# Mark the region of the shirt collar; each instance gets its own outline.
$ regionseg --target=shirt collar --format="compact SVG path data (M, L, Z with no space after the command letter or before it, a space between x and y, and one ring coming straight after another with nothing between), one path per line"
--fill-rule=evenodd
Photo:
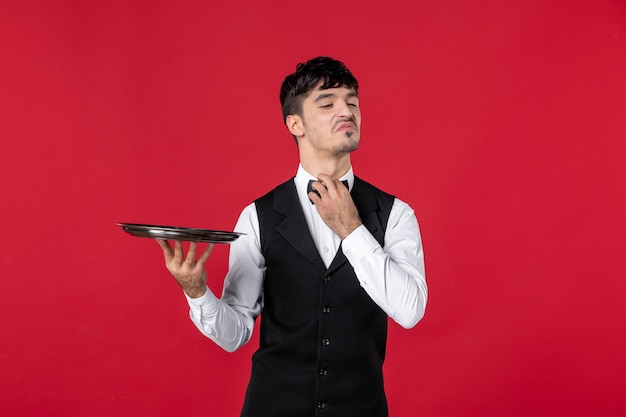
M305 170L300 163L294 181L298 190L303 190L305 195L309 180L313 180L317 181L317 178ZM354 182L354 175L352 166L350 166L347 172L341 177L338 179L341 181L347 180L349 189L351 192Z

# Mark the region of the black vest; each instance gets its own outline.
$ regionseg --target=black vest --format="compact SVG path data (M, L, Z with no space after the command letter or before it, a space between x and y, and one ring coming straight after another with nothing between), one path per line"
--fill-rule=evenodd
M340 248L328 270L321 260L307 226L292 178L255 202L260 225L261 248L266 262L266 273L263 290L264 308L261 314L260 347L253 356L252 372L241 417L384 417L388 415L383 383L382 366L385 355L388 316L377 306L360 286L353 269ZM356 177L351 194L363 223L380 244L384 245L384 233L394 198Z

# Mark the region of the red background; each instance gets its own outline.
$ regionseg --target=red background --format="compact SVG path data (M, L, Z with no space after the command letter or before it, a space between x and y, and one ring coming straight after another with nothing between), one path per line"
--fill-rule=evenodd
M626 325L624 244L626 197L626 3L611 0L563 1L526 0L338 2L84 1L0 1L0 179L2 185L0 259L0 414L8 416L238 416L257 340L229 355L201 336L189 321L184 297L165 269L157 244L128 236L113 224L117 221L158 223L231 230L242 207L296 172L297 149L281 121L278 97L279 84L298 62L323 53L343 60L360 80L363 117L362 147L352 156L357 174L411 203L422 225L430 298L425 319L412 331L390 326L386 381L392 416L626 416ZM229 247L220 245L209 262L210 286L220 293Z

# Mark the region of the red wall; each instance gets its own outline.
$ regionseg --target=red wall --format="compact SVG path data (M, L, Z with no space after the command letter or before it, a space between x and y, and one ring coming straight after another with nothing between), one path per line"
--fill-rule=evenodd
M0 1L0 162L2 239L0 245L0 414L8 416L235 416L239 412L257 339L236 353L227 354L202 337L188 319L185 299L165 269L157 244L125 235L113 222L149 222L231 230L242 207L297 170L296 146L281 122L277 91L283 78L300 61L323 53L344 60L360 80L363 111L363 141L353 160L357 174L398 195L414 207L422 227L430 295L426 318L410 332L391 325L385 378L393 417L610 416L626 416L626 327L624 237L626 230L626 3L608 0L564 1L390 1L370 5L354 0L339 2L222 2L200 1ZM219 246L209 264L210 286L220 293L229 247Z

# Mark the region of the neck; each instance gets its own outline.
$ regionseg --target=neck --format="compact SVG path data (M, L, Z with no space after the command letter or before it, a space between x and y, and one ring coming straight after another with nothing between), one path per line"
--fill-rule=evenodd
M316 177L322 173L329 175L334 179L338 179L347 173L350 167L350 154L349 153L340 157L324 159L305 158L300 154L300 163L305 170Z

